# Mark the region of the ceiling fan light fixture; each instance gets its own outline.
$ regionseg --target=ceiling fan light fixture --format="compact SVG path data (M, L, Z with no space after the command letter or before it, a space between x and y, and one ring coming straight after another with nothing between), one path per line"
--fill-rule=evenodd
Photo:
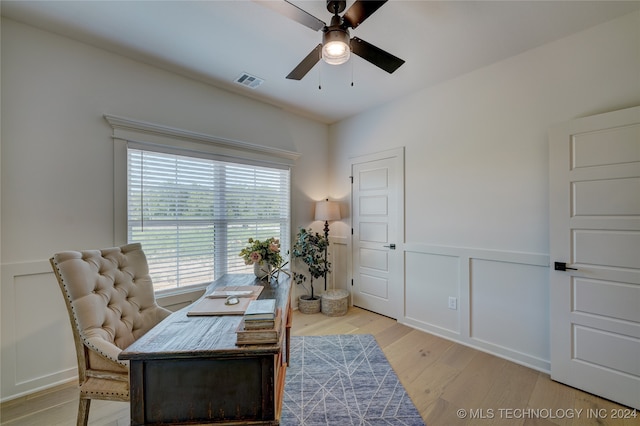
M332 65L339 65L348 61L351 54L349 43L349 33L345 30L339 29L336 29L325 32L323 38L322 57L325 62Z

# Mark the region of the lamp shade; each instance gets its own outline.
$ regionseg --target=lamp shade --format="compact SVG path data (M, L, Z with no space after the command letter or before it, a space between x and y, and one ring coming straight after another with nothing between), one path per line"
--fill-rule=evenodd
M332 221L340 219L340 213L339 204L336 202L325 200L316 202L315 209L315 220L320 221Z

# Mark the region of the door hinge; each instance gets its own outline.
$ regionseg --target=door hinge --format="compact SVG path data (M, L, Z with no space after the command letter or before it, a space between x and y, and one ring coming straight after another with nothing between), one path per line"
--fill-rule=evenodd
M351 280L351 284L353 287L354 283L354 281L352 278Z
M349 178L352 185L353 183L353 176L349 176Z

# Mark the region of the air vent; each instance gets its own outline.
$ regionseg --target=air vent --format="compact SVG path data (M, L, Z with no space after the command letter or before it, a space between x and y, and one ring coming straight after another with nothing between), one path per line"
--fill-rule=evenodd
M261 85L264 81L264 80L258 77L251 75L247 73L243 73L234 81L237 83L241 85L245 86L249 88L254 89Z

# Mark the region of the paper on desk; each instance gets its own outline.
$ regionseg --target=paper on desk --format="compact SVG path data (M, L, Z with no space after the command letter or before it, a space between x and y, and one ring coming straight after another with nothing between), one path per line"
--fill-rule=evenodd
M187 316L205 316L228 315L243 315L250 302L258 298L264 288L263 286L248 286L226 286L215 288L214 291L206 295L201 299L193 304L189 309ZM227 305L225 299L230 296L238 297L239 303L231 305ZM246 295L242 295L232 294L229 292L250 292Z
M191 307L187 313L187 316L211 316L234 315L243 315L251 300L250 298L243 298L239 299L239 303L232 305L225 304L225 299L217 298L202 298Z
M253 295L253 291L219 291L206 296L208 298L225 298L229 296L242 297L249 297Z
M242 297L257 298L260 294L262 292L263 286L226 286L214 290L212 293L205 296L207 298L226 298L230 296L238 297Z

